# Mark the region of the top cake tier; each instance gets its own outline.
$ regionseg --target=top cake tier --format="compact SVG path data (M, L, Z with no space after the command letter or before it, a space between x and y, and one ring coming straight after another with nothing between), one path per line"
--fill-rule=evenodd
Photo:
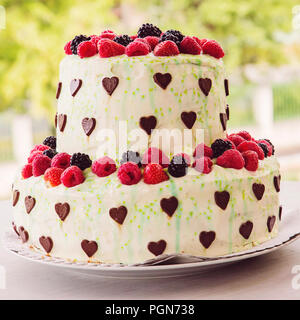
M192 133L193 145L185 145L192 150L198 139L204 138L205 144L210 145L216 138L224 138L226 134L227 109L226 98L228 91L228 83L226 79L222 60L203 54L198 55L182 54L166 57L155 56L151 53L143 56L130 57L123 55L107 58L102 58L97 55L83 59L76 55L68 55L61 61L58 91L57 90L58 108L56 117L57 127L57 148L59 152L67 152L71 154L76 152L87 153L93 159L106 155L119 157L111 153L106 147L127 139L127 150L133 150L143 153L149 145L161 147L158 136L163 136L169 134L171 129L179 129L182 134L185 128ZM204 137L195 133L197 129L203 129ZM151 133L151 129L168 129L169 133L159 130ZM163 151L167 153L172 152L172 148L163 147ZM116 139L112 136L112 132L116 134ZM126 129L128 134L126 138Z

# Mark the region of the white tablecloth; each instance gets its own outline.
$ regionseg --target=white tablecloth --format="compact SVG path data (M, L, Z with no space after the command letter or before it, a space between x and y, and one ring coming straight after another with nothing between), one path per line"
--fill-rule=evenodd
M300 299L300 278L297 282L296 275L291 272L293 268L300 273L300 239L290 245L269 254L246 260L217 269L191 276L179 278L139 280L107 279L83 274L68 270L46 266L22 259L7 252L4 248L0 245L0 264L6 270L6 288L2 290L0 284L0 299L131 299L271 299ZM283 206L283 216L285 208L291 209L300 208L300 182L282 182L281 202ZM9 201L1 201L0 206L0 238L10 225L11 218L10 205Z

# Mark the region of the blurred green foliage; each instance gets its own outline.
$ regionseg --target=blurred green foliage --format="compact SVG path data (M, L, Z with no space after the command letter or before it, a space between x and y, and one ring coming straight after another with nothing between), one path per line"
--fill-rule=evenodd
M58 77L58 63L64 55L63 48L65 43L78 34L99 34L102 30L110 28L118 32L134 33L141 21L157 23L163 30L172 28L182 30L183 33L197 35L201 37L213 38L221 42L227 54L225 59L229 69L249 63L267 62L273 64L284 63L283 45L274 41L274 32L278 30L289 32L291 28L292 12L292 7L297 4L298 0L225 0L156 0L152 1L140 0L130 0L126 1L114 0L83 1L75 0L45 0L41 1L27 0L5 0L1 3L6 9L6 29L0 31L0 111L11 108L17 112L29 112L35 116L41 116L52 117L56 107L55 94ZM128 6L132 16L123 17L124 6ZM138 25L133 26L136 20Z

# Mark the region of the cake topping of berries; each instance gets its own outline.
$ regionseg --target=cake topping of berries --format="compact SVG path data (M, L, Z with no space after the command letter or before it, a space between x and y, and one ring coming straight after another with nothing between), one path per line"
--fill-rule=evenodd
M240 136L243 138L248 141L251 141L252 139L251 135L246 131L241 131L236 134Z
M245 163L244 159L240 152L238 150L234 149L229 149L231 150L226 150L222 155L217 158L216 164L222 167L227 168L241 169L244 167Z
M30 153L32 153L36 151L40 151L43 152L45 150L49 149L50 147L46 145L42 144L38 145L35 145L33 149L32 149Z
M64 47L64 50L67 55L72 55L71 45L71 41L69 41L69 43L68 41Z
M148 36L144 38L143 38L149 45L151 48L151 50L154 50L155 46L158 44L159 40L159 38L154 36Z
M224 57L224 52L221 46L214 40L208 40L202 45L202 49L204 54L208 54L218 59Z
M77 48L77 53L80 58L90 57L95 55L97 52L97 46L91 41L84 41L79 44Z
M120 35L122 36L117 36L112 40L115 42L124 46L125 47L130 43L133 41L130 36L126 35Z
M71 158L70 164L72 165L70 166L75 166L79 167L82 171L92 166L92 162L90 158L87 154L81 153L74 153Z
M264 153L264 157L267 158L268 156L269 151L268 146L264 143L258 143L258 144L262 149Z
M97 45L100 57L104 58L116 56L125 54L125 47L112 40L105 38L99 41Z
M241 153L245 151L250 150L255 151L258 155L259 160L263 160L264 158L264 152L260 146L254 141L243 141L237 148L237 150L241 152Z
M268 156L274 155L274 153L275 149L273 144L272 143L269 139L261 139L257 141L263 143L264 143L268 146L269 152L268 151Z
M49 146L50 148L55 150L56 148L56 138L54 136L50 136L48 137L43 141L43 145Z
M137 36L140 38L144 38L148 36L151 36L160 37L161 33L162 33L160 29L152 24L148 23L144 23L139 29L137 33Z
M41 151L35 151L31 152L31 153L27 160L29 164L31 164L35 158L36 157L39 155L41 155L44 153Z
M53 157L51 163L51 167L57 167L63 169L65 169L69 167L70 165L71 156L69 154L65 153L59 153Z
M82 171L76 166L72 166L70 167L69 167L65 170L64 171L61 176L61 181L65 187L69 187L67 188L73 187L82 183L85 181L85 178Z
M116 36L116 34L111 30L105 30L101 33L100 37L103 38L107 38L111 40L113 40Z
M134 151L128 150L122 154L122 157L120 161L120 164L123 164L127 162L131 162L135 163L140 167L142 166L140 154L139 153Z
M77 55L77 49L79 44L84 41L89 41L91 38L84 35L77 35L79 36L75 36L71 42L70 47L71 50L74 55Z
M167 168L170 162L168 157L159 149L155 147L151 147L144 153L142 161L143 166L144 165L146 165L150 163L156 163L160 164L163 168Z
M147 184L156 184L169 180L169 177L168 176L161 165L156 163L150 163L145 167L144 174L144 182Z
M44 174L47 168L48 169L51 165L51 159L48 157L44 155L39 155L33 160L32 165L32 172L35 177L39 176Z
M233 142L236 147L245 140L243 137L237 134L232 134L228 136L228 139Z
M212 170L213 162L212 162L210 157L205 156L203 157L198 158L193 162L192 166L194 169L201 173L207 174L211 172Z
M217 158L222 155L225 151L233 148L233 144L229 140L217 139L212 143L211 148L213 152L213 158Z
M53 149L48 149L44 151L43 150L43 155L45 155L51 159L57 154L57 151Z
M47 185L48 186L53 187L57 186L61 184L61 176L64 171L64 169L59 168L55 167L51 167L47 169L44 175L44 179Z
M245 168L250 171L255 171L258 169L259 161L258 156L256 152L251 150L249 150L244 152L243 151L242 155L244 159L245 163Z
M109 157L105 156L93 162L92 167L92 172L96 174L99 177L104 177L108 176L116 171L116 165L113 159L112 159Z
M171 176L176 177L182 177L186 175L188 170L188 165L185 160L183 156L181 154L173 157L168 167L168 171Z
M24 165L21 172L23 178L26 179L32 176L33 175L32 170L32 164L28 163L29 164Z
M117 174L119 179L122 184L129 185L137 184L141 179L142 177L141 171L137 164L132 162L125 162L127 163L122 164L119 169Z
M150 48L149 44L140 40L137 39L132 42L126 47L125 52L127 56L138 56L147 55L150 51L151 48Z
M211 148L207 146L203 143L200 143L200 144L196 146L195 151L194 149L193 157L198 158L200 158L204 156L211 158L213 157L213 153L212 148Z
M183 40L184 36L180 31L171 29L164 32L164 33L160 38L160 42L166 41L169 40L175 42L178 47L179 47L182 40Z
M202 50L201 47L193 37L186 36L181 42L180 45L180 52L183 53L196 55L200 54Z
M156 45L153 52L155 56L174 56L179 54L180 53L176 44L172 41L166 40L168 41L160 42L160 43Z

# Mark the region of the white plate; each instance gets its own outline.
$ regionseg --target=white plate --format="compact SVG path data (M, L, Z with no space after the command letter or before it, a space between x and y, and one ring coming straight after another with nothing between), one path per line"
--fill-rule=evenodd
M143 264L137 265L119 265L70 262L60 259L45 256L45 255L21 244L15 233L11 231L6 232L3 239L3 244L6 249L20 257L49 266L61 267L70 271L74 271L109 278L125 278L129 279L146 278L163 278L185 276L205 271L231 263L254 257L274 251L300 238L300 210L296 210L291 212L285 212L283 221L281 221L280 232L277 237L251 249L233 254L214 258L196 257L185 255L163 255L156 259L150 260Z

